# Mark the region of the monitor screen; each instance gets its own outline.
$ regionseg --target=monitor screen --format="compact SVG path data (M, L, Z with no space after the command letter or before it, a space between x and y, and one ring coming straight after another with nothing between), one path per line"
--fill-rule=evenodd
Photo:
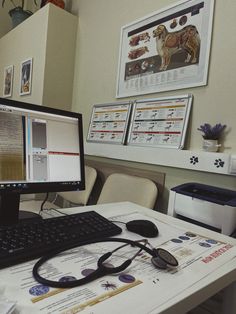
M6 224L14 223L18 218L20 193L35 193L84 190L85 186L84 169L83 134L82 129L82 118L81 114L73 112L61 110L0 98L0 225L6 220Z

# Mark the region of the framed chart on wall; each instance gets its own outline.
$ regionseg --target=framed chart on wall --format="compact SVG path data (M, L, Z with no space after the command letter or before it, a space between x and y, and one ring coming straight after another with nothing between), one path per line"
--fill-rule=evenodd
M165 97L153 99L138 100L134 104L129 133L128 138L128 145L145 146L168 148L183 149L186 134L187 126L191 108L192 101L192 97L191 93L186 95L170 97Z
M182 0L122 27L121 32L117 79L117 86L116 97L118 98L186 88L207 85L208 66L210 53L214 4L214 0Z
M116 102L118 103L98 104L93 106L89 127L87 138L87 141L90 142L120 144L124 144L126 139L127 131L131 109L131 102Z

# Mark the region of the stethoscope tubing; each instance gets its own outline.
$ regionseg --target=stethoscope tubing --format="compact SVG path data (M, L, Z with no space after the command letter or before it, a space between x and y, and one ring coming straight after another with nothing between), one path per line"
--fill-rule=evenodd
M98 267L95 271L83 278L77 280L71 281L66 282L54 281L44 278L39 274L39 270L42 265L49 260L55 257L59 254L65 251L72 249L76 247L80 247L84 245L103 242L118 242L125 243L129 244L134 247L138 247L145 251L153 257L157 256L156 255L155 250L149 248L137 241L133 241L125 238L100 238L102 239L91 240L81 243L75 243L72 245L56 250L52 251L51 253L44 256L39 259L35 264L32 271L34 279L40 283L47 286L58 288L71 288L83 285L101 277L105 275L119 272L123 270L128 267L132 260L130 259L126 261L120 266L114 268L110 268L103 266L102 262L106 259L111 252L109 252L100 257L98 261Z

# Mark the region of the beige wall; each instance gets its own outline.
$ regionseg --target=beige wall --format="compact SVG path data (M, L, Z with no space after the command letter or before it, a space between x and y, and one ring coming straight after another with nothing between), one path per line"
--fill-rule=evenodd
M11 0L6 0L6 1L3 8L2 7L2 1L0 1L0 38L3 36L12 29L11 19L8 13L9 11L10 10L14 8L13 4L9 1ZM39 8L41 1L39 0L37 2L38 5L36 7L33 0L25 0L25 9L27 9L33 12L39 9ZM15 5L21 5L21 0L14 0Z
M71 9L74 14L78 13L79 21L76 45L75 70L73 94L73 110L82 112L84 117L84 130L86 136L91 110L93 104L115 101L117 66L120 35L120 30L122 26L142 17L176 2L175 0L97 0L73 0ZM193 110L191 115L187 149L196 150L201 150L201 135L196 129L201 123L206 122L214 123L221 122L228 125L224 143L224 153L236 154L236 129L235 120L236 116L234 87L236 82L236 64L233 60L236 49L236 25L235 20L236 4L235 0L216 0L215 7L213 32L208 84L207 86L183 90L181 93L193 93L194 97ZM157 171L162 171L166 173L165 209L167 205L169 188L185 182L195 181L233 189L236 190L236 182L235 177L159 166L104 159L110 163L117 163ZM180 94L180 90L162 93L152 94L151 97L156 97ZM90 159L103 159L92 157L86 157ZM44 27L39 21L39 28ZM175 158L173 153L169 158ZM144 98L140 96L136 98Z
M73 109L79 110L84 114L85 122L85 129L87 130L90 112L92 104L115 101L117 65L119 48L120 30L121 26L125 25L154 11L176 2L175 0L130 0L122 0L118 1L114 0L78 0L79 20L79 26L76 56L77 61L74 91L74 101ZM199 149L201 146L201 136L197 128L201 124L205 122L213 123L222 122L228 125L228 131L224 141L224 152L229 153L236 152L236 130L235 121L236 115L235 102L236 63L233 56L236 49L236 25L235 21L236 1L232 0L221 1L217 0L215 4L215 9L211 53L209 68L208 85L203 87L191 88L178 91L165 92L156 94L151 94L151 97L157 97L171 95L176 95L182 93L193 93L194 99L192 114L190 125L189 149ZM150 95L149 95L134 97L139 98L150 97Z
M92 105L96 103L103 103L115 101L117 65L119 48L120 32L121 27L142 17L176 2L175 0L99 0L76 0L73 5L78 9L79 20L77 44L73 102L73 110L82 112L84 117L84 128L86 136ZM194 100L190 122L189 133L187 140L187 149L196 150L201 150L202 139L197 127L204 122L215 123L219 122L227 124L227 133L224 140L224 148L222 152L231 154L236 152L236 126L235 122L236 116L235 86L236 80L236 64L233 60L236 49L236 25L235 20L236 4L235 0L228 0L222 1L216 0L215 7L211 54L209 66L208 86L192 88L182 90L135 97L135 98L156 97L186 93L194 94ZM172 187L182 183L195 181L228 188L236 189L236 182L235 177L158 166L136 163L133 166L162 171L166 172L166 190L165 207L167 206L168 196L168 190ZM132 164L128 162L113 160L106 160L110 163ZM170 154L170 158L174 158L174 154ZM87 157L92 160L96 157Z
M9 11L9 4L6 4L4 8L0 7L0 38L6 34L11 28L11 19L7 12Z

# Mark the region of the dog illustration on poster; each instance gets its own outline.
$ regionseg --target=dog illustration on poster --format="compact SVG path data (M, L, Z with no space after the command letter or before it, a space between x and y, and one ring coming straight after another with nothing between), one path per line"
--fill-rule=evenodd
M158 25L156 29L153 30L153 36L156 40L156 47L157 53L161 59L161 65L159 69L163 71L167 69L171 62L171 57L178 52L187 52L187 56L184 63L190 63L192 64L197 63L197 60L200 48L200 37L197 28L193 25L189 25L184 27L180 30L171 32L168 31L165 25Z

